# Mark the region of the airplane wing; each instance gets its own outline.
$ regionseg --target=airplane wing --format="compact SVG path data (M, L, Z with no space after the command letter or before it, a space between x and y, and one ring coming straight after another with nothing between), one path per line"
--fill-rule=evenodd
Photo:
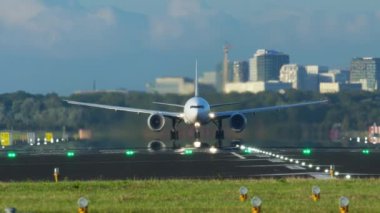
M274 106L264 107L247 109L237 110L228 111L220 112L215 112L215 117L216 119L221 118L227 118L236 113L247 114L266 111L271 111L284 109L288 108L297 107L303 106L316 104L325 103L328 101L326 100L319 100L321 101L316 101L306 102L291 104Z
M73 105L78 105L91 107L98 108L107 109L116 111L120 111L133 112L139 114L153 114L158 113L166 117L175 118L181 118L181 113L177 112L173 112L161 111L144 109L134 108L118 106L107 105L91 103L81 102L74 101L68 100L63 100L66 102Z

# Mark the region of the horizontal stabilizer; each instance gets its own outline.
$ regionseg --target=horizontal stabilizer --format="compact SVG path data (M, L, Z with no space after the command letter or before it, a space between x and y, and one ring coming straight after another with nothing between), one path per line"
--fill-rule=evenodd
M153 104L163 105L177 107L183 108L185 106L183 105L169 103L157 102L153 102Z

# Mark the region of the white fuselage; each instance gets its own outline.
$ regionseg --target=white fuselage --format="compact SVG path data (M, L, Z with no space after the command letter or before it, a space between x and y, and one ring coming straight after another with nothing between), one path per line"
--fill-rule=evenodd
M186 103L184 107L184 122L187 124L196 124L194 125L206 124L211 121L210 120L210 106L208 102L204 99L200 97L191 97Z

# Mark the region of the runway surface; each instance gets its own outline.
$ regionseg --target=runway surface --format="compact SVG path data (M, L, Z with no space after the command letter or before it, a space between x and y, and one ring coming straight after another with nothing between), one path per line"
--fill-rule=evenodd
M370 150L370 155L364 155L361 149L324 149L312 150L311 155L303 155L300 149L270 149L256 150L252 149L238 150L220 150L214 154L209 153L208 149L190 149L186 150L170 150L155 152L149 152L145 150L136 150L133 155L127 156L124 150L99 150L88 152L76 150L74 156L70 158L66 156L66 151L58 151L51 153L17 153L16 158L7 158L8 150L0 151L0 181L45 180L52 180L54 167L60 168L60 179L72 180L113 179L146 179L157 178L161 179L176 178L186 179L191 178L207 179L212 178L251 178L303 177L326 179L331 177L325 172L332 164L339 173L337 177L344 178L348 173L352 177L380 177L380 152L376 150ZM193 154L184 154L192 150Z

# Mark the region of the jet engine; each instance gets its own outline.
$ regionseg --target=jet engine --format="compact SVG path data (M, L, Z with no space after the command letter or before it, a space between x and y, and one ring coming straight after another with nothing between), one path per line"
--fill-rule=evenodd
M230 118L230 125L231 129L235 132L240 132L244 130L246 126L247 122L247 121L246 117L242 114L238 113L234 113Z
M156 114L151 114L148 118L147 123L149 128L153 131L154 131L158 132L162 130L165 124L165 118L161 114L155 113Z

